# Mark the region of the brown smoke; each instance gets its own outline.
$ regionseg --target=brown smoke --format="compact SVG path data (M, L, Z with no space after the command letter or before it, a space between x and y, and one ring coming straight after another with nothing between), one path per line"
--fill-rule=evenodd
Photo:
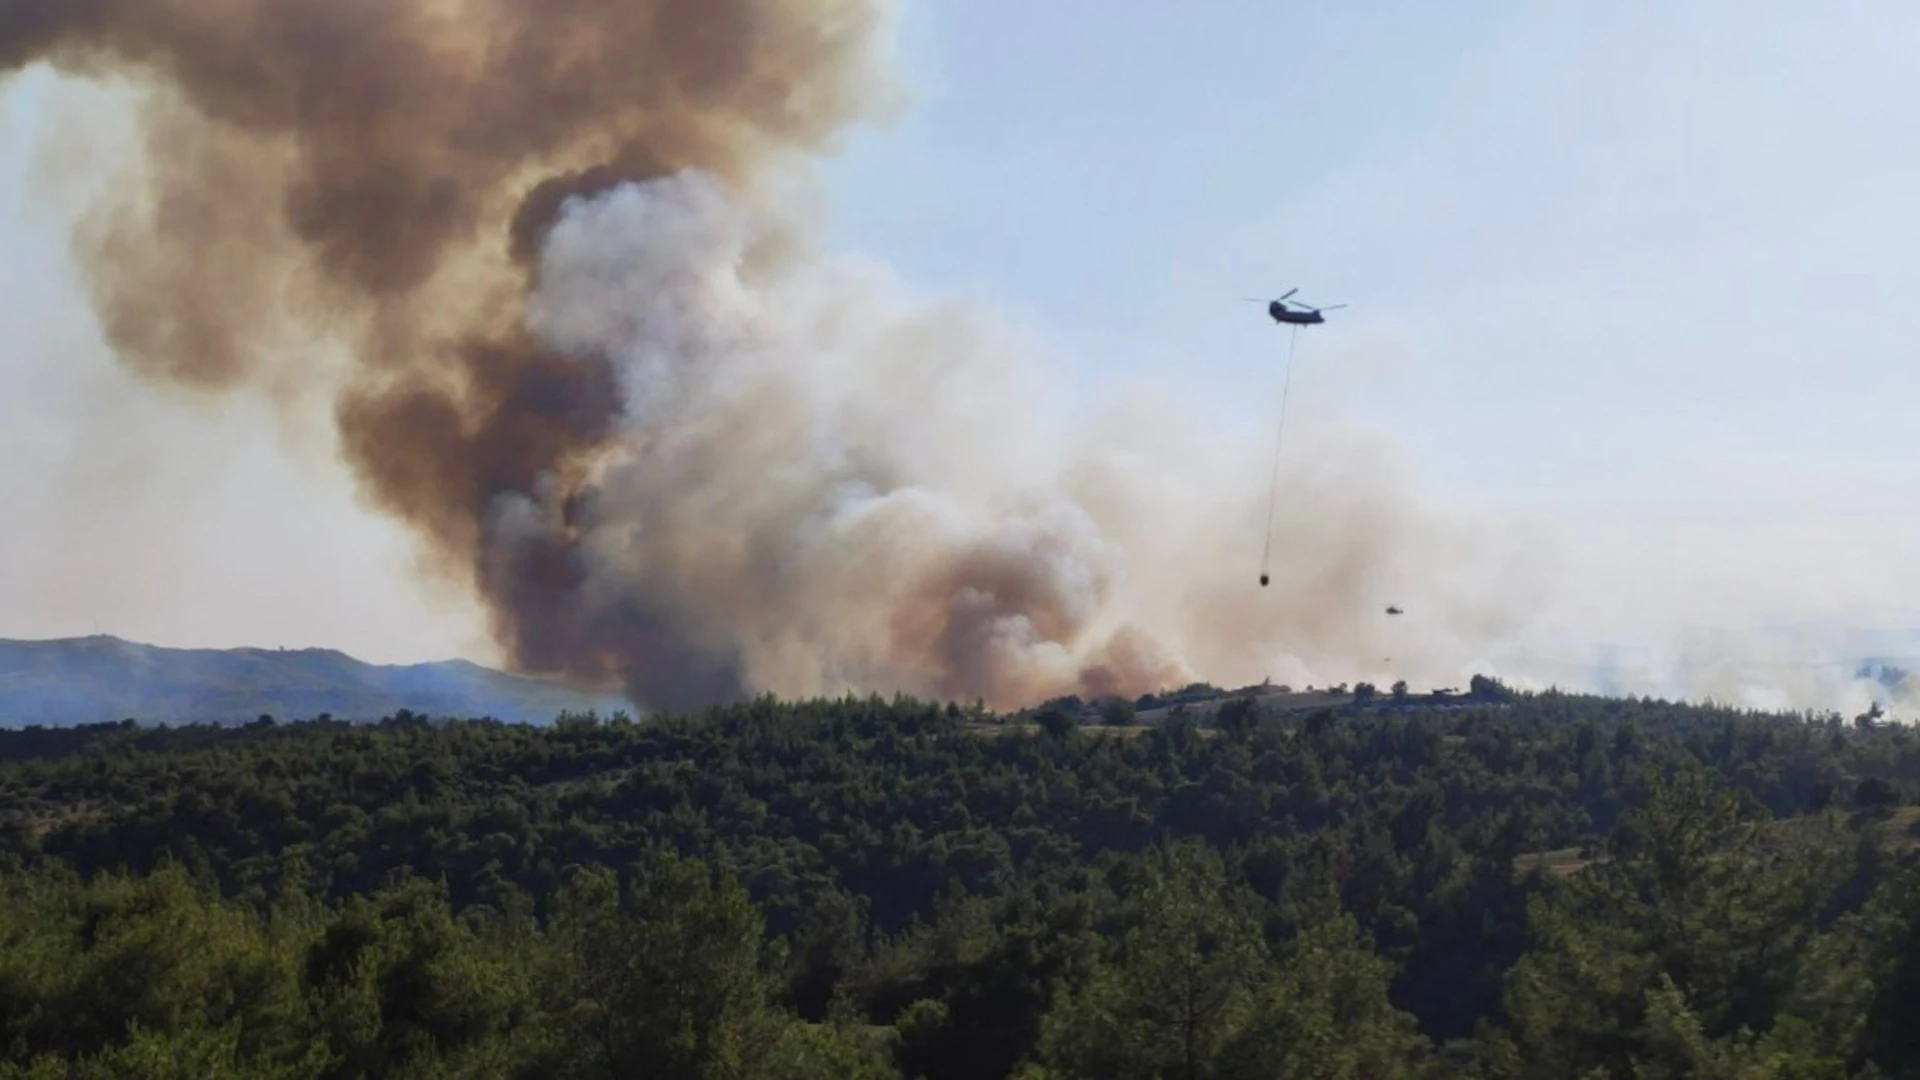
M80 245L110 341L129 364L154 377L219 388L263 376L293 321L315 332L353 332L361 368L337 411L347 453L374 500L416 525L452 564L471 567L513 656L526 666L595 678L632 669L638 686L665 679L639 673L676 663L672 634L639 616L610 640L581 640L563 612L579 574L563 546L500 568L483 559L487 511L499 493L530 491L541 476L578 480L572 471L609 437L620 401L605 357L555 355L518 330L516 261L526 268L565 198L692 166L744 181L782 155L815 149L858 112L871 92L871 52L886 11L866 0L9 0L0 5L0 72L40 60L77 74L130 76L151 83L145 182L89 218Z
M355 359L335 405L343 452L370 498L419 532L442 566L472 583L516 667L595 681L620 678L643 706L688 707L762 689L792 694L894 689L1011 704L1062 691L1139 693L1194 674L1258 673L1278 651L1335 667L1381 648L1370 620L1380 587L1430 569L1434 530L1356 467L1325 465L1286 512L1275 589L1250 608L1248 552L1261 517L1256 454L1189 442L1157 454L1189 462L1171 478L1051 434L1013 343L978 314L903 302L885 276L814 255L805 223L764 204L771 183L877 104L887 0L0 0L0 73L42 60L76 75L130 77L147 87L145 173L86 220L78 246L112 345L142 375L207 389L320 381L299 347L342 339ZM1449 622L1500 623L1503 612L1448 609ZM1173 438L1162 417L1120 439Z

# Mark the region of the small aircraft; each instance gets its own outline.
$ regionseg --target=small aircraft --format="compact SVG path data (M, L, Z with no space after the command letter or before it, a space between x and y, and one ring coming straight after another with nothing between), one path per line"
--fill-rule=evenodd
M1398 616L1404 614L1403 610L1396 606L1389 606L1385 609L1388 616Z
M1299 291L1297 287L1269 302L1258 298L1242 298L1248 302L1267 302L1269 314L1276 322L1299 325L1324 323L1323 312L1345 308L1346 304L1317 307L1296 300L1291 306L1286 301Z

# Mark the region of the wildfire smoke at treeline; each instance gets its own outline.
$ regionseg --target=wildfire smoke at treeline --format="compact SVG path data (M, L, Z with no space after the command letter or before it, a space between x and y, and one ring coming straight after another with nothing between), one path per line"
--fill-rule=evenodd
M973 307L913 301L882 268L819 252L811 201L783 197L813 157L892 100L885 58L892 4L862 0L8 0L0 6L0 72L45 62L74 77L128 79L143 87L144 168L85 216L74 241L110 344L138 375L219 392L304 378L298 341L344 341L355 359L332 407L343 455L371 501L415 530L441 568L472 585L513 667L625 686L641 705L681 709L750 693L906 692L1016 705L1055 693L1137 693L1189 679L1273 675L1275 659L1339 675L1396 648L1404 668L1507 626L1516 590L1458 531L1411 509L1378 447L1311 433L1280 520L1273 589L1250 592L1244 547L1263 514L1258 446L1215 439L1173 414L1116 408L1064 431L1045 407L1051 391L1016 337ZM1383 626L1377 602L1386 588L1421 607L1423 630Z

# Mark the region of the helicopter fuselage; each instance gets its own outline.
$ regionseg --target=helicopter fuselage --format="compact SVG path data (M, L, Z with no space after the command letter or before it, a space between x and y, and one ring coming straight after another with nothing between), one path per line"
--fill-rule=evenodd
M1319 324L1325 321L1323 315L1318 310L1292 310L1280 301L1272 301L1269 306L1269 314L1276 322L1296 324Z

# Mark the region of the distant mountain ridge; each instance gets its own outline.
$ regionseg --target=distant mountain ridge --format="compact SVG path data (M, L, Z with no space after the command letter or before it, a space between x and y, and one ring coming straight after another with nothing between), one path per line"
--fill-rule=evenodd
M103 634L89 637L45 640L0 640L0 727L63 726L134 719L148 723L245 722L266 713L280 719L308 719L325 713L342 720L375 720L403 709L435 716L490 717L509 722L550 722L562 711L639 712L619 694L593 692L545 680L508 674L462 660L405 665L373 665L332 649L181 649L139 644Z

